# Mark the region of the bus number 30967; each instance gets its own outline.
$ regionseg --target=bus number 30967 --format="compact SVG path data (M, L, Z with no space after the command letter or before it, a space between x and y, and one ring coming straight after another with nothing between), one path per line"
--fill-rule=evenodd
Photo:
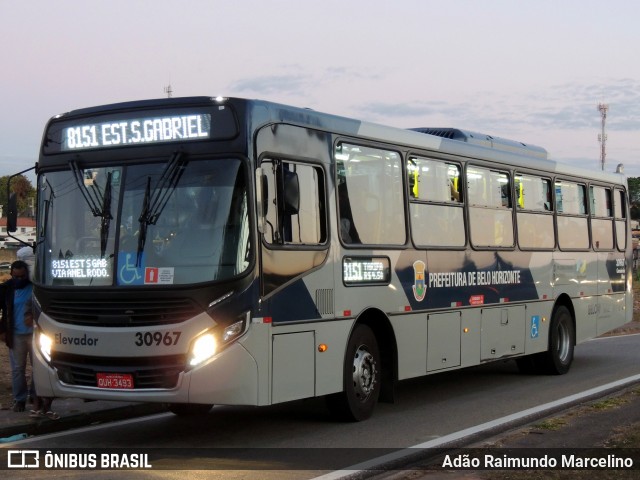
M164 333L157 331L155 332L136 332L135 335L136 340L135 345L140 347L145 346L159 346L162 344L166 346L174 346L178 343L181 333L182 332L166 332Z

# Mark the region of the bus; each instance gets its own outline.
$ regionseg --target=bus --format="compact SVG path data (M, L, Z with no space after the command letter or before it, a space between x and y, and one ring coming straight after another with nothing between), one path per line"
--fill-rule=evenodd
M627 183L624 174L593 171L551 161L541 147L454 128L400 129L265 101L217 97L188 97L129 102L71 111L51 118L44 131L37 167L37 225L33 279L36 326L34 376L40 396L165 403L176 415L204 414L214 405L264 406L311 397L326 397L329 411L344 420L359 421L371 416L378 401L392 402L398 381L512 358L523 372L564 375L572 365L574 346L628 322L632 317L632 257Z

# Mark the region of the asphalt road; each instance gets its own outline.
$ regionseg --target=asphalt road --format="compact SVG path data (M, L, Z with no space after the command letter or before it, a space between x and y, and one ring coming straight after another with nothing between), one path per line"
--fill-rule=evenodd
M598 339L578 346L571 371L565 376L531 376L519 374L514 362L508 361L406 381L398 385L396 404L379 404L373 418L361 423L336 423L329 417L321 398L261 408L216 406L208 415L197 418L181 418L168 414L35 438L14 444L11 448L79 449L83 452L102 452L125 446L133 451L148 449L184 449L152 451L153 455L164 454L156 464L172 469L188 468L186 459L202 458L202 462L191 464L198 468L223 467L207 471L189 471L189 478L311 478L404 448L433 442L461 431L485 424L608 384L640 374L640 334ZM184 478L175 470L120 472L116 475L111 471L9 471L7 478L63 478L102 478ZM577 437L575 447L590 446L581 444Z

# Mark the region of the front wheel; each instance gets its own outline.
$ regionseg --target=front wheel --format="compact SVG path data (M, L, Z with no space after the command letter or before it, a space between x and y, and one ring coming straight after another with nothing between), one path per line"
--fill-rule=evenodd
M361 421L369 418L372 414L379 397L381 373L380 354L375 336L370 328L365 325L357 325L350 337L345 358L343 373L343 391L327 398L328 406L331 412L340 419L350 421Z

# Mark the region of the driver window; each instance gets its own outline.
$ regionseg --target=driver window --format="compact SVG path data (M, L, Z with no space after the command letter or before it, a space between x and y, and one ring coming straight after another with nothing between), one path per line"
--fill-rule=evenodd
M264 238L267 244L286 245L320 245L325 243L327 239L325 216L324 188L324 177L322 169L316 166L294 162L275 159L263 160L262 167L266 181L265 202L265 231Z

